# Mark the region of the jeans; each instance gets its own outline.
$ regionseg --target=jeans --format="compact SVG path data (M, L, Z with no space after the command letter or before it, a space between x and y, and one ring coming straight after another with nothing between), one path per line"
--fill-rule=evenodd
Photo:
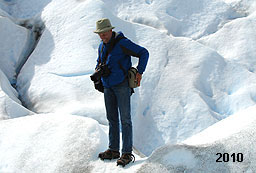
M116 151L119 151L120 147L119 145L120 143L120 132L119 119L118 110L119 110L121 122L122 136L122 153L131 153L132 151L133 139L132 128L131 113L130 115L131 109L130 103L131 89L128 84L128 80L126 79L121 83L119 84L109 88L104 87L104 98L107 117L109 124L109 149Z

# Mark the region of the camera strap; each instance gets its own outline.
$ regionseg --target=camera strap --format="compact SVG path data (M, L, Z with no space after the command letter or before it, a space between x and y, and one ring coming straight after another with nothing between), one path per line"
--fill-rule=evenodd
M101 58L102 58L103 62L102 64L106 64L107 59L109 54L113 49L116 44L122 39L127 38L123 36L116 37L119 35L116 35L115 31L113 36L112 36L109 48L106 50L106 53L104 57L103 58L101 56L99 59L99 64L101 64ZM102 44L100 55L102 55L103 50L103 46Z

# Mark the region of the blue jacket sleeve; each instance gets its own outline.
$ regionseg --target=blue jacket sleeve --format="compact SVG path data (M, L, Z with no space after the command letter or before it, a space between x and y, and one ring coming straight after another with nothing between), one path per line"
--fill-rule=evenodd
M143 47L140 46L132 42L132 41L128 39L124 39L124 40L120 46L125 54L132 56L137 57L139 58L139 62L137 68L139 73L141 74L145 71L149 56L149 54L148 50Z

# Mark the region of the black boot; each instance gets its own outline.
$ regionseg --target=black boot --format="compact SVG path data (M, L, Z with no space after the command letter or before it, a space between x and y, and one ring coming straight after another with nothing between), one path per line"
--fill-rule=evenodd
M129 153L124 153L126 154L122 154L122 155L117 161L117 166L120 165L124 166L123 167L128 164L132 161L134 162L135 160L135 156L133 154Z
M98 157L102 160L107 159L111 160L112 159L116 159L120 157L120 152L118 151L114 151L109 149L104 152L99 153Z

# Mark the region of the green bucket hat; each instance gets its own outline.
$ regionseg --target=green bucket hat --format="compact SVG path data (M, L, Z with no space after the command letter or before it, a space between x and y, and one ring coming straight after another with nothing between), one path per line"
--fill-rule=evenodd
M101 19L96 22L96 30L93 32L98 34L101 33L106 32L110 30L116 28L112 26L109 19L105 18Z

